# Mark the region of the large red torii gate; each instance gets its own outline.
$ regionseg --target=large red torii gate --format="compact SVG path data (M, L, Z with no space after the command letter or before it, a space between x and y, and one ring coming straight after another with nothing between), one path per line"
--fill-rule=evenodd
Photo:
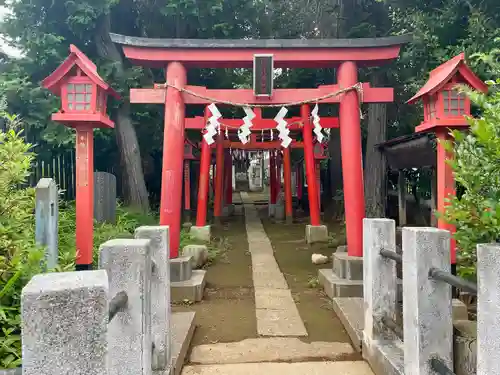
M131 103L153 103L165 105L165 121L163 167L160 215L160 224L170 226L170 242L171 256L176 257L178 253L181 215L184 131L186 125L185 104L209 104L213 101L227 101L265 105L295 102L306 102L332 92L358 84L358 66L377 66L397 58L401 45L409 41L409 36L401 36L381 38L294 40L210 40L160 39L140 38L111 34L112 40L122 46L124 54L132 63L145 66L165 68L167 85L158 85L152 89L131 89ZM255 54L272 54L275 68L308 68L337 67L337 85L321 86L315 89L277 89L270 98L255 96L252 90L239 89L233 90L214 90L187 85L187 68L252 68ZM362 256L362 220L365 214L360 119L360 95L352 90L323 100L319 103L339 103L339 123L340 129L348 254L354 256ZM309 105L303 104L300 109L304 139L304 151L311 210L318 210L317 184L314 169L314 158L312 128ZM389 88L373 88L365 82L362 86L362 99L364 103L393 102L393 90ZM312 215L308 230L312 233L317 231L327 235L327 228L320 225L319 219ZM223 137L218 136L220 145L217 149L218 165L222 167ZM209 154L209 145L202 141L202 164ZM200 179L200 190L204 194L205 182ZM222 181L222 175L219 171L217 179Z

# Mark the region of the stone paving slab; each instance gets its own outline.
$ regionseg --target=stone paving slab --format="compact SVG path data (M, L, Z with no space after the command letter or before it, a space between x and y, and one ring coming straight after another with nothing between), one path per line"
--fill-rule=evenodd
M252 268L253 282L255 291L257 328L259 335L266 336L307 336L307 331L301 318L284 277L274 256L272 245L258 216L257 211L247 193L241 192L241 198L244 205L247 236L249 244L249 250L252 260Z
M255 305L257 309L273 309L280 310L292 308L295 308L295 304L291 295L290 291L287 289L278 289L257 288L255 291Z
M284 337L289 336L306 336L308 335L302 320L301 319L295 304L293 302L294 309L289 308L285 310L277 309L256 309L257 325L258 333L263 336L280 336Z
M253 249L253 254L272 254L272 248L270 243L262 241L249 241L249 247L250 245Z
M286 285L286 282L284 277L280 272L279 268L275 267L269 267L255 266L252 271L253 277L257 280L254 280L254 284L259 281L258 279L260 278L268 280L270 279L274 279L285 282ZM253 286L257 287L257 284ZM288 288L288 285L285 286Z
M179 312L172 314L171 318L172 336L171 340L172 346L171 355L172 353L172 368L171 375L180 375L194 332L195 328L194 318L195 320L195 312ZM166 371L155 371L153 375L164 375Z
M258 274L252 278L254 278L254 288L266 288L283 289L287 290L288 286L284 278L270 277L265 277L261 276L264 274Z
M255 266L259 266L266 267L272 265L276 265L274 266L278 267L276 260L273 254L274 253L270 253L262 254L261 253L257 254L253 253L251 256L252 265Z
M286 289L277 289L259 288L255 288L255 304L257 309L286 309L293 303L293 299L290 290Z
M264 274L273 274L277 275L282 276L282 274L277 263L274 259L274 257L267 263L256 263L252 262L253 272L257 274L263 273Z
M318 342L306 343L297 338L288 338L275 337L269 338L246 339L238 342L209 344L197 346L192 349L190 360L190 364L229 364L259 362L271 362L275 361L284 362L304 362L316 360L331 361L353 359L352 357L355 353L350 344L346 343L330 342Z
M362 344L364 323L364 308L363 306L364 302L363 298L355 297L350 297L348 298L345 297L341 298L333 298L333 310L340 319L352 342L354 347L357 351L361 352L362 348Z
M346 361L344 362L312 362L290 363L272 363L266 362L262 363L248 363L217 365L204 365L186 366L181 374L186 375L374 375L367 363L360 361Z

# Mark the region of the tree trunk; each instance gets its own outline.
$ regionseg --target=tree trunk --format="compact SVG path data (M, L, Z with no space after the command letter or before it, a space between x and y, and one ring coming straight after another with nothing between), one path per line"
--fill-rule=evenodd
M375 145L386 141L387 123L387 109L386 104L381 103L368 104L368 125L366 151L364 167L365 200L366 210L366 216L374 218L381 217L385 217L386 201L386 162L385 157ZM377 73L375 73L375 82L379 81L377 78Z
M127 97L124 101L114 113L115 123L115 133L121 161L122 165L121 181L123 190L125 204L133 207L145 212L149 212L149 204L148 193L145 182L141 156L137 136L130 117L130 104ZM110 15L108 14L101 18L96 35L96 43L98 54L103 58L116 62L118 74L122 74L124 70L123 65L122 57L117 47L111 40L109 36L110 28Z

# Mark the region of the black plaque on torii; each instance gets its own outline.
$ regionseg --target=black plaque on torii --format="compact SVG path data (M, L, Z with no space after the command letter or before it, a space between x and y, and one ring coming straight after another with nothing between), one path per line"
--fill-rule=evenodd
M272 54L254 54L253 79L254 95L260 97L270 97L272 96L274 77L274 62Z

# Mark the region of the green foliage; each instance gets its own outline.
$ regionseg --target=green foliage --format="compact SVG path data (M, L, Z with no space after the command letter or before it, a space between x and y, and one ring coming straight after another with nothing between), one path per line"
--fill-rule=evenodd
M22 131L19 130L21 123L17 117L4 113L2 104L0 108L0 127L4 122L6 130L0 132L0 330L0 368L13 368L21 365L20 309L22 289L35 274L45 272L44 261L44 249L35 244L35 222L34 218L35 202L35 193L33 188L22 188L30 174L31 164L35 156L31 151L32 145L25 141ZM117 211L117 224L95 224L94 255L97 264L98 246L111 238L130 237L139 225L151 225L157 222L156 218L119 207ZM75 207L73 203L61 202L59 213L59 266L48 272L74 271L75 249Z
M183 229L180 236L180 244L179 249L183 249L185 246L194 244L205 245L207 246L208 254L208 258L205 267L208 267L215 262L225 254L228 249L229 245L225 238L212 238L210 243L207 243L201 240L195 238L187 231Z
M0 107L0 126L3 120L6 124L6 131L0 131L0 329L0 368L11 368L19 366L21 359L20 316L21 290L32 276L42 271L44 251L35 244L34 217L33 213L34 205L34 190L29 188L19 189L19 185L24 183L29 175L30 166L34 156L30 151L31 145L24 142L19 127L20 123L16 116L7 115Z
M474 278L476 270L476 244L496 242L500 237L500 77L493 81L489 81L491 92L487 95L464 89L471 100L480 109L480 115L469 119L471 129L469 133L453 132L455 158L451 163L456 181L464 188L464 192L461 196L450 199L450 205L446 213L446 219L457 227L457 231L455 235L459 249L459 272L466 277ZM500 65L496 63L498 56L498 50L494 50L496 57L481 54L476 56L482 61L493 63L492 70L498 74ZM451 150L452 144L447 145Z
M109 240L119 238L132 238L136 228L145 225L157 225L158 221L155 216L140 213L132 209L119 205L117 208L116 223L98 223L94 222L94 230L93 265L94 269L98 268L98 263L99 249L100 245ZM61 202L59 218L59 249L62 254L70 254L69 256L75 257L75 248L76 212L74 202Z

